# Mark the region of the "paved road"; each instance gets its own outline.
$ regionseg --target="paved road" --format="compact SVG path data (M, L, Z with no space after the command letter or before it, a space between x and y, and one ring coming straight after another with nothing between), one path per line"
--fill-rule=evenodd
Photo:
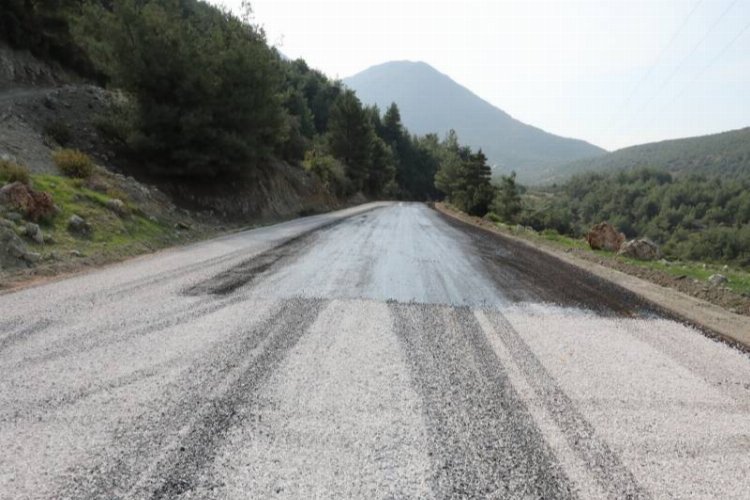
M660 315L632 295L506 240L458 224L419 204L382 204L289 222L154 255L74 278L0 296L0 498L15 498L739 498L750 498L750 357Z

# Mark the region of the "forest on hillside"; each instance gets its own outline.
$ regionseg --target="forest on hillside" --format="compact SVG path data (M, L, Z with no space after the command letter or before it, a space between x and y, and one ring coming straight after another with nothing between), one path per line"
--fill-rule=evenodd
M732 175L750 175L750 127L706 136L663 141L629 147L607 154L588 159L576 161L551 170L540 179L540 183L547 183L564 180L575 174L587 172L610 172L625 169L654 168L665 170L677 176L692 173L727 176Z
M263 30L253 24L249 4L243 17L198 0L11 0L0 15L4 40L16 49L26 49L43 59L52 60L90 80L124 92L128 98L109 114L101 129L121 146L120 153L149 174L166 178L173 182L201 182L232 186L237 179L251 180L281 160L316 174L331 193L343 200L359 192L370 198L433 199L441 196L433 181L442 161L459 148L455 137L443 140L433 135L417 137L403 127L397 103L383 112L376 107L363 105L354 92L309 66L302 60L288 60L267 43Z
M638 169L603 173L579 174L557 188L531 191L523 197L523 205L510 217L500 217L507 221L532 227L537 231L550 230L577 238L584 236L592 225L604 221L610 222L629 238L646 237L658 243L668 258L692 261L708 261L731 262L746 267L750 266L750 175L727 176L704 174L691 174L675 176L663 169Z
M176 182L201 182L232 186L237 179L251 180L280 160L316 175L331 194L344 200L360 192L370 198L430 200L446 197L455 207L477 216L492 215L505 222L580 237L594 224L607 219L630 237L646 236L661 244L667 256L680 259L730 261L750 266L750 174L745 166L749 157L745 130L688 142L672 141L625 150L625 157L654 168L632 168L577 175L561 185L528 193L516 183L515 174L493 180L485 154L461 145L456 134L415 136L404 127L396 102L383 112L374 106L364 106L353 91L299 60L289 61L267 43L263 30L252 23L249 8L242 17L197 0L10 0L0 14L1 32L7 44L61 64L89 80L123 91L127 97L108 117L102 129L122 146L121 154L150 173ZM690 169L692 160L704 156L721 169Z

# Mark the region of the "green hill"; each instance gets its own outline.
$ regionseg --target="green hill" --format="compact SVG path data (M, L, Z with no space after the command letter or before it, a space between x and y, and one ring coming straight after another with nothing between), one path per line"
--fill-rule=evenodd
M587 172L605 172L617 170L626 170L647 167L665 170L678 176L687 173L716 174L724 176L732 176L750 173L750 127L706 136L665 141L629 147L593 158L575 161L557 168L550 168L542 176L543 183L560 182L578 173Z

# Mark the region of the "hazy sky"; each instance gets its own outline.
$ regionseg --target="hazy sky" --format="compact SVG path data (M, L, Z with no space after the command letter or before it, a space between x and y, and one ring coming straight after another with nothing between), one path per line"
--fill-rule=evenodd
M557 134L584 139L608 149L669 138L703 134L750 126L750 0L596 0L592 1L494 0L433 1L423 0L367 0L325 1L257 0L252 3L255 21L265 28L269 41L291 58L301 57L332 77L347 77L376 64L393 60L418 60L427 62L488 101L521 120ZM222 4L239 9L240 0L224 0Z

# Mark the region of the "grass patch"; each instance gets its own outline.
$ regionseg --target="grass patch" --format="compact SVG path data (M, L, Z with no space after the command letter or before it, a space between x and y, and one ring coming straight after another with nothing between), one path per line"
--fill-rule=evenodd
M138 210L126 218L120 218L105 206L112 198L106 195L86 188L81 180L51 175L33 175L34 188L50 193L61 210L54 219L41 224L43 231L54 239L54 244L49 246L50 250L61 252L76 250L86 255L99 255L109 258L123 257L160 247L178 240L170 226L147 218ZM84 218L93 227L93 234L88 238L81 238L70 233L67 228L68 221L73 214Z
M0 186L6 183L20 182L28 185L30 181L30 174L28 168L23 165L7 160L0 159Z
M53 160L62 173L69 177L85 179L91 176L94 169L94 164L92 159L86 154L78 150L70 149L59 149L52 154Z
M499 227L507 231L547 242L558 248L582 250L605 258L616 259L641 268L663 272L676 278L694 279L706 284L710 276L714 274L721 274L727 277L729 281L725 286L738 294L750 295L750 272L738 268L721 264L673 261L674 262L654 261L642 261L630 258L619 256L609 252L598 250L591 250L584 239L577 239L562 235L553 230L544 230L540 234L526 229L522 231L502 223L495 223Z
M727 277L729 281L725 286L737 293L750 295L750 272L729 266L725 270L724 265L718 264L713 264L689 262L672 262L666 263L659 261L640 261L628 258L621 258L630 264L649 269L662 271L676 278L685 278L694 279L702 282L707 283L709 277L714 274L721 274Z

